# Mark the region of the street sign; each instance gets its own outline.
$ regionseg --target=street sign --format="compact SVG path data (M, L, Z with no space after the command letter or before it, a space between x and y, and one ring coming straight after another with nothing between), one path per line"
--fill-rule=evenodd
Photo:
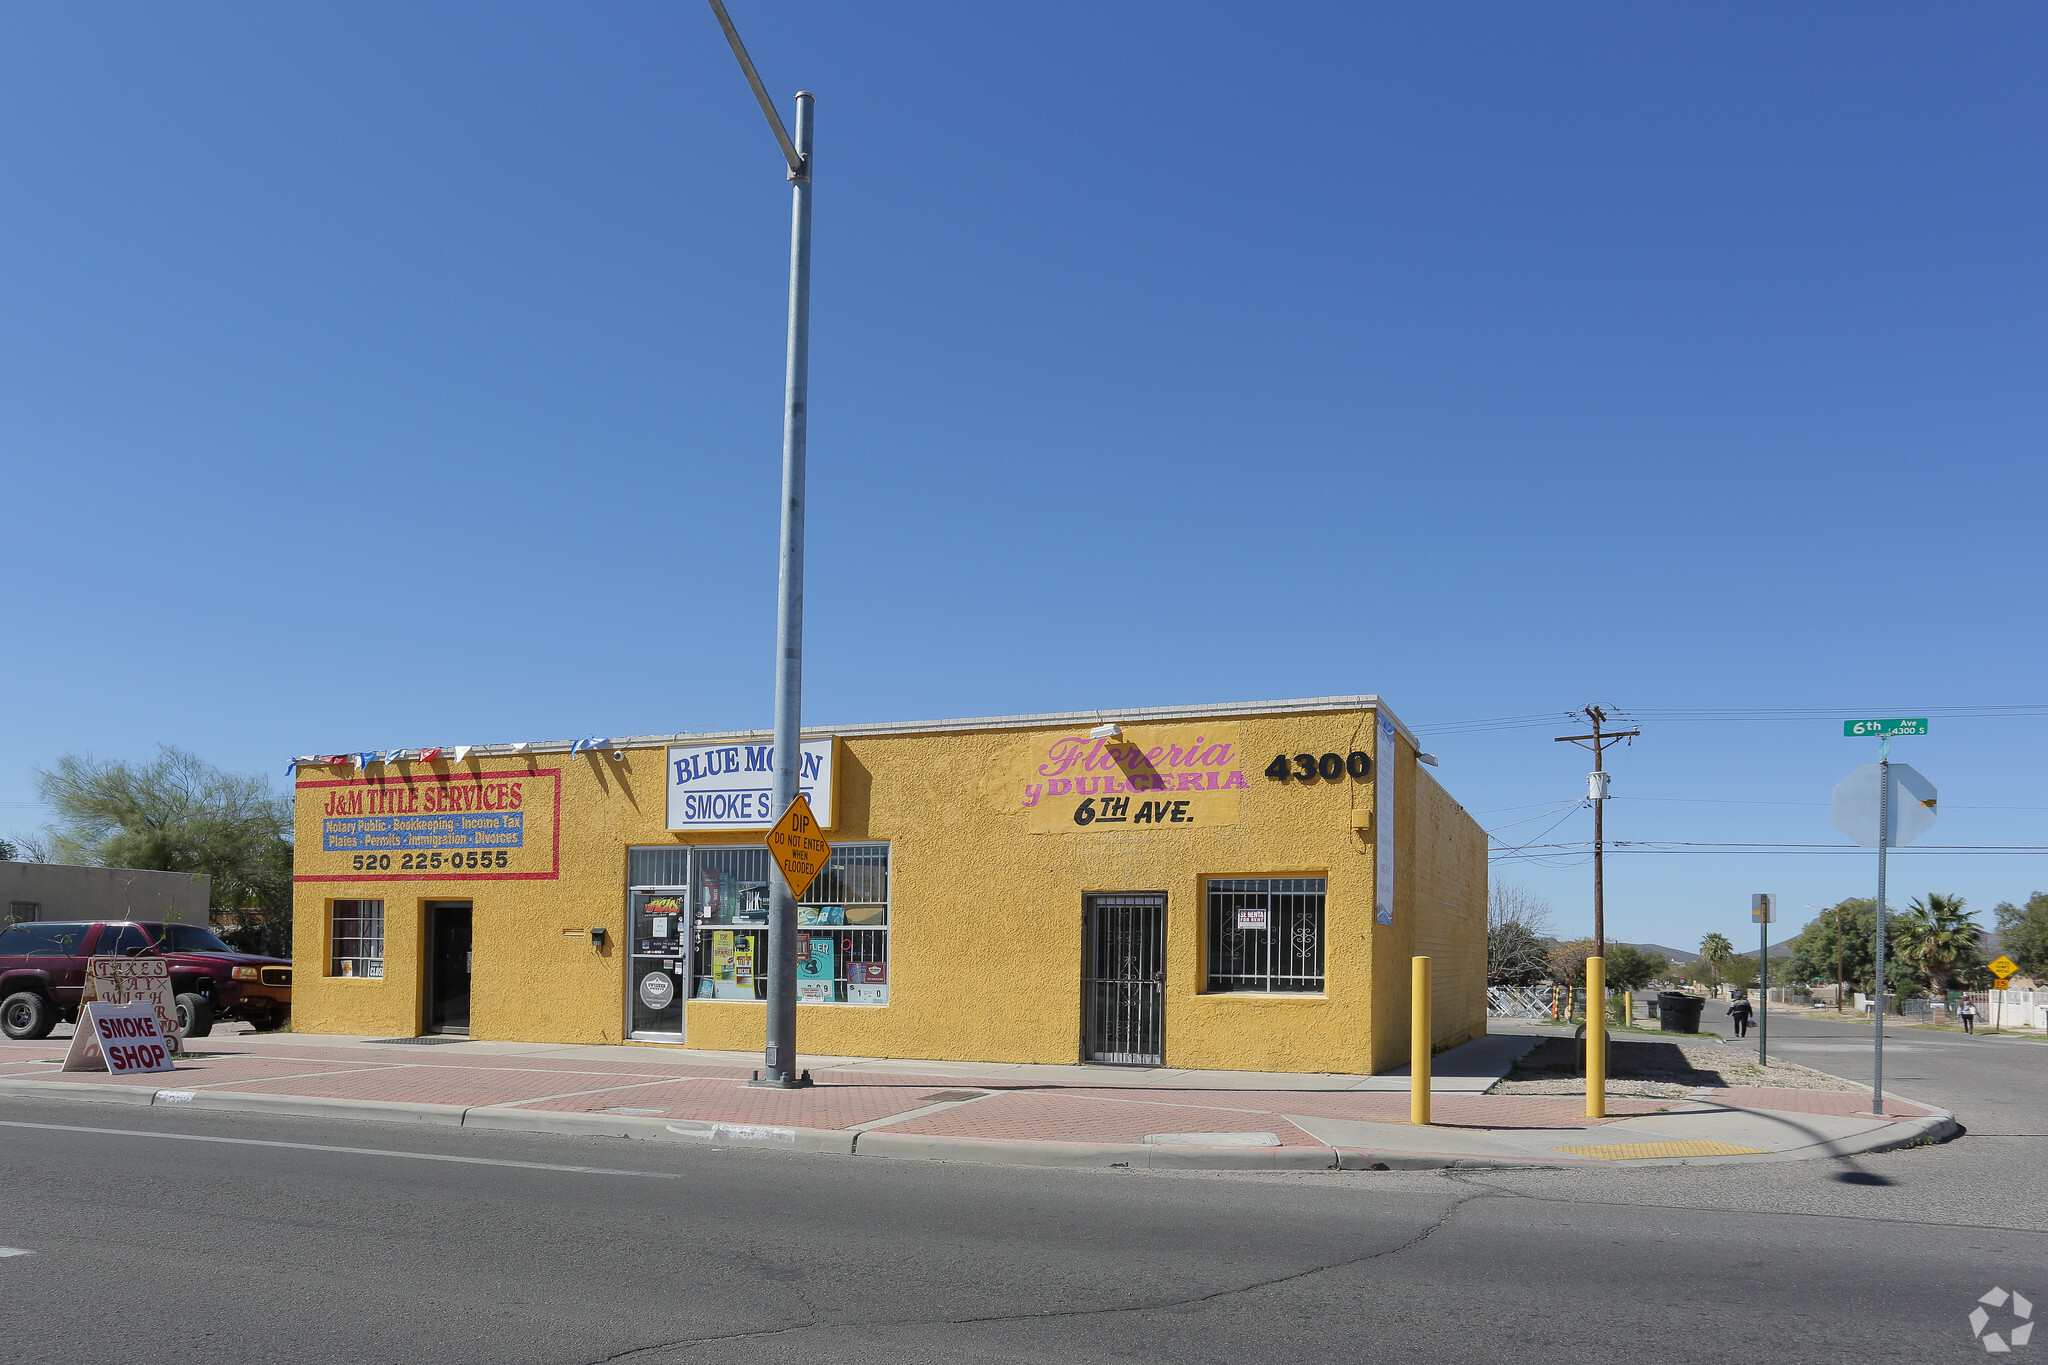
M1768 925L1777 922L1777 907L1775 893L1754 893L1751 899L1751 922Z
M818 834L818 826L808 801L800 792L769 832L768 847L790 888L793 896L800 899L826 865L831 855L831 845Z
M1988 969L1995 977L2004 978L2009 978L2018 973L2019 965L2007 956L2003 955L1987 964Z
M1908 764L1891 763L1890 807L1885 840L1887 847L1899 847L1910 843L1935 823L1937 792L1932 784ZM1861 846L1878 847L1879 838L1879 802L1880 768L1876 763L1859 767L1833 789L1832 814L1833 825Z
M1886 737L1904 735L1924 735L1928 733L1928 721L1924 718L1911 719L1870 719L1845 722L1844 735L1851 737Z

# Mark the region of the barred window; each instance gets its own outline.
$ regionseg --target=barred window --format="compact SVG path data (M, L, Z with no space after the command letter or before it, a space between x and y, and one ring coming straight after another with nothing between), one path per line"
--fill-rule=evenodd
M888 958L889 845L877 843L836 845L827 865L800 900L798 910L798 1003L886 1005L889 997ZM767 897L770 866L766 849L696 849L696 906L693 981L698 998L767 998Z
M1239 878L1208 881L1208 992L1320 992L1325 988L1323 939L1326 893L1326 878Z
M383 978L384 901L380 900L337 900L332 902L330 944L330 975L340 977Z
M767 918L773 868L765 846L722 846L631 849L629 859L632 1034L665 1036L682 1032L682 998L755 1000L767 998ZM877 842L840 844L798 904L797 992L801 1004L887 1005L889 998L889 844ZM665 973L671 980L642 992L646 976Z

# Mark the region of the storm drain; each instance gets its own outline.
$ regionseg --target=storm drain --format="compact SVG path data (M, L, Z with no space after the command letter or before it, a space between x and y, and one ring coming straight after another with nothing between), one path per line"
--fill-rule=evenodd
M376 1039L366 1041L376 1044L411 1045L442 1045L469 1041L465 1036L428 1035L419 1037Z

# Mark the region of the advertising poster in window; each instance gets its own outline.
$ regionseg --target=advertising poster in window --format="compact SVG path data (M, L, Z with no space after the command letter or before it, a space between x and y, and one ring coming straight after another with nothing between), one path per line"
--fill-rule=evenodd
M797 989L799 1003L835 1003L836 954L836 936L828 934L798 934Z
M507 771L460 771L298 781L298 813L313 816L312 838L303 827L294 851L295 882L553 880L559 875L560 769L518 769Z
M849 962L848 967L848 1004L886 1005L888 1001L887 966L879 962Z
M667 827L673 831L765 829L773 825L783 812L772 809L773 745L764 743L728 743L724 744L670 746L667 757ZM836 741L829 738L802 743L799 786L821 828L833 827Z
M1200 826L1237 825L1240 793L1248 787L1235 722L1194 725L1129 725L1116 738L1091 738L1085 729L1039 732L1017 746L1009 763L992 779L991 792L997 810L1022 817L1026 830L1036 833L1162 832Z

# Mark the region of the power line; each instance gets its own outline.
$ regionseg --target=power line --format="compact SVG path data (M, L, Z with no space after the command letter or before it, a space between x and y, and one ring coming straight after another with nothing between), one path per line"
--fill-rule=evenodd
M2048 717L2048 703L2036 704L1990 704L1935 706L1748 708L1641 710L1627 716L1630 721L1676 723L1790 721L1882 715L1910 715L1959 719ZM1471 719L1412 726L1417 735L1444 735L1546 727L1577 717L1577 712L1549 712L1535 714Z
M1512 828L1519 825L1534 822L1562 810L1582 808L1585 803L1583 799L1575 799L1561 804L1553 803L1539 814L1499 826L1487 831L1489 838L1502 829Z
M1854 845L1771 843L1718 843L1687 841L1609 841L1608 850L1618 854L1786 854L1832 856L1864 853L1863 849ZM1928 845L1889 849L1890 853L1924 856L2048 856L2048 845ZM1569 843L1539 844L1534 842L1489 855L1493 862L1590 855L1591 841Z

